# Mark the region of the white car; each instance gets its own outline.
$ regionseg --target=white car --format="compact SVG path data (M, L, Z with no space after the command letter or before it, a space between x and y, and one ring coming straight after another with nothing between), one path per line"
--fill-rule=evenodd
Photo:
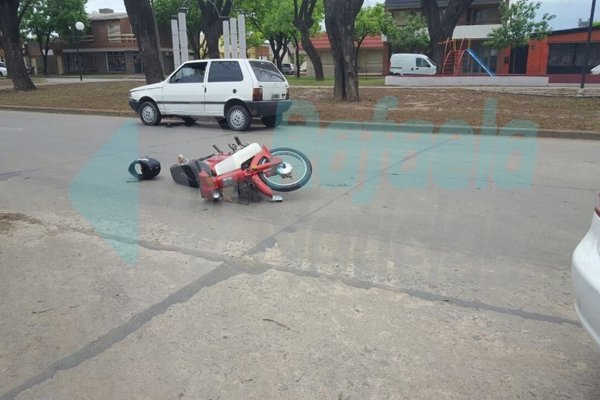
M7 70L6 65L5 63L0 61L0 77L4 77L7 76Z
M281 72L285 75L294 75L295 73L295 67L293 64L287 63L282 63L281 66Z
M592 69L591 69L590 73L593 75L600 75L600 65L597 66Z
M600 347L600 206L597 206L593 215L591 227L586 235L578 245L575 250L572 257L572 278L574 290L576 311L583 326Z
M238 131L248 130L253 118L258 116L267 127L274 127L280 120L281 114L289 109L291 102L289 98L289 83L272 62L261 60L239 59L210 59L189 61L184 63L165 80L159 83L138 87L131 90L129 96L129 103L132 109L138 113L142 122L147 125L157 125L163 117L175 117L182 118L186 124L194 125L196 117L215 117L222 126Z

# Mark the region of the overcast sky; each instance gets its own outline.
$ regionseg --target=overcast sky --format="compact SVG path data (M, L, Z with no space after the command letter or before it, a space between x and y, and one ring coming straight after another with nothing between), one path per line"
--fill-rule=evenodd
M579 19L588 20L591 8L591 0L542 0L541 14L546 13L555 14L556 18L551 21L553 29L563 29L576 28ZM122 0L88 0L86 8L89 12L96 11L100 8L111 8L117 11L126 11ZM600 20L600 4L598 4L595 13L595 20ZM365 0L365 4L371 5L383 2L380 0Z

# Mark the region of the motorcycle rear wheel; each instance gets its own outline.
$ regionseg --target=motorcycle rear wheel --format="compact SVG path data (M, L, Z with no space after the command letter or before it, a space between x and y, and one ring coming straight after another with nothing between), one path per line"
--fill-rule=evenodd
M292 166L292 174L289 176L285 176L273 170L260 173L259 176L262 181L274 191L283 192L288 192L296 190L305 185L309 180L312 174L312 166L308 157L301 152L291 148L280 147L271 150L271 155L282 159L284 163ZM265 158L260 161L261 164L269 161Z

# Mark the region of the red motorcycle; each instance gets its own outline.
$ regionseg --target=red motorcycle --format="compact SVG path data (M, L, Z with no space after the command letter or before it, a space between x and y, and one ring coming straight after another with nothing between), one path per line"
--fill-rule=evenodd
M309 159L300 151L290 148L278 148L270 150L265 146L257 143L243 144L236 135L236 144L229 144L231 152L223 152L217 146L213 145L217 153L200 159L192 160L186 160L181 155L178 164L171 167L171 173L175 182L194 187L199 187L202 197L206 199L218 200L223 198L223 190L228 187L236 186L239 194L241 191L261 193L272 201L282 201L282 196L273 195L273 191L282 192L289 192L299 189L308 182L312 174L312 166Z

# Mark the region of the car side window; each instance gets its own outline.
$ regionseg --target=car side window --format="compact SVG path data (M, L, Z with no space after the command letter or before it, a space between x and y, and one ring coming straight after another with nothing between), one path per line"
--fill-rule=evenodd
M203 83L207 64L206 62L195 63L187 64L180 68L170 79L170 83Z
M243 74L240 67L239 63L236 61L212 61L210 67L208 75L208 82L232 82L243 81Z
M425 59L421 58L417 58L416 61L416 66L419 67L430 67L429 63Z

